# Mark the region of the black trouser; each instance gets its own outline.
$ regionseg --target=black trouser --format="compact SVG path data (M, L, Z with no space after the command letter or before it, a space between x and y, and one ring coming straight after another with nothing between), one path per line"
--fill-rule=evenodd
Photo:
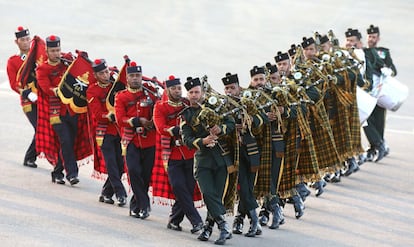
M37 152L36 151L36 143L35 139L37 124L37 104L32 104L32 109L30 112L26 112L25 114L31 124L34 129L35 133L34 134L30 145L27 150L25 154L24 160L24 164L28 161L32 162L36 161Z
M382 143L384 139L385 119L386 109L376 105L373 111L367 120L368 126L364 126L364 131L369 142L371 146L371 147L378 148Z
M225 165L221 166L212 166L215 168L199 167L195 168L195 178L197 181L203 196L204 201L206 205L208 212L214 218L225 214L226 210L223 204L223 196L226 183L227 179L227 169Z
M239 185L238 190L240 199L238 207L238 210L241 215L246 215L249 211L254 209L258 207L258 205L254 195L254 188L256 176L256 172L251 172L251 167L249 158L247 152L246 147L240 146L240 153L239 172L238 183Z
M78 168L74 148L75 141L77 133L77 129L78 117L77 115L71 116L68 113L64 116L60 116L61 123L56 124L52 125L58 137L60 145L60 154L61 158L58 162L57 166L62 163L61 161L63 160L63 165L65 169L66 173L66 177L68 180L74 177L78 177Z
M150 208L150 202L148 194L149 184L151 176L154 163L155 155L155 146L147 148L137 148L131 141L127 148L126 160L127 164L131 187L133 192L130 202L130 210L137 213L141 210Z
M121 150L120 138L121 137L107 134L105 134L101 149L104 159L108 177L103 186L102 191L102 195L112 197L114 193L118 197L126 197L126 192L121 180L122 175L124 171L124 164L122 155Z
M168 173L169 181L173 190L176 200L172 208L170 216L170 222L177 224L183 221L184 215L188 218L192 225L197 225L202 222L201 217L194 205L193 199L193 195L195 186L195 180L193 174L193 159L189 159L187 160L169 160L168 165Z

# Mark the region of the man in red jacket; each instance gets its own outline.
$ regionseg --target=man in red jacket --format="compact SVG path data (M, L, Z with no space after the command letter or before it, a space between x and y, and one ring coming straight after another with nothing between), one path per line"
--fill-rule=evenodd
M112 83L110 79L110 73L106 61L103 59L96 59L93 64L94 75L97 81L94 83L89 85L87 92L88 107L94 121L94 129L96 129L95 133L91 133L96 136L97 144L101 151L103 156L108 177L103 186L99 201L111 204L114 204L113 195L116 194L117 204L119 206L125 206L127 194L121 180L124 169L124 164L121 152L120 136L118 132L118 128L115 122L115 117L114 113L108 111L106 104L106 98L112 86Z
M127 88L119 92L115 97L115 108L116 122L121 128L121 141L122 151L126 158L128 173L133 194L130 203L130 215L139 218L144 219L149 216L150 206L150 202L148 194L149 184L155 157L155 145L156 135L152 119L153 107L157 99L153 93L157 91L147 83L143 88L141 66L137 66L136 62L131 62L127 69Z
M73 185L79 183L77 162L83 160L92 154L89 141L89 132L87 126L87 113L76 113L67 105L62 102L58 95L58 87L68 67L68 64L62 62L61 55L60 38L54 35L50 35L46 40L46 49L48 60L39 66L36 72L39 88L39 97L38 108L39 112L38 123L38 127L36 133L36 146L38 153L43 152L48 161L55 166L52 176L52 181L61 184L65 184L63 170L64 168L66 172L66 179ZM68 52L65 57L68 58L72 56Z
M195 149L191 150L186 146L183 145L181 138L180 124L181 114L189 102L186 103L182 97L182 89L180 79L170 76L166 83L166 91L164 92L168 97L167 99L156 103L154 109L154 124L161 137L162 158L167 171L169 180L176 199L171 212L167 228L174 230L181 231L182 229L179 224L183 221L184 215L188 218L192 225L191 234L199 231L203 228L203 223L200 215L194 205L193 198L193 194L195 186L195 180L193 174L194 157Z
M10 85L11 89L20 95L20 100L23 111L33 127L36 132L37 125L37 92L36 85L35 81L31 82L26 85L21 85L21 83L17 81L17 75L22 66L23 63L27 56L30 49L31 39L30 35L29 30L19 26L15 34L16 38L15 42L19 49L19 54L14 55L9 58L7 64L7 71ZM37 167L36 162L35 164L37 154L36 152L35 139L35 135L34 135L31 143L25 154L23 165L33 168Z

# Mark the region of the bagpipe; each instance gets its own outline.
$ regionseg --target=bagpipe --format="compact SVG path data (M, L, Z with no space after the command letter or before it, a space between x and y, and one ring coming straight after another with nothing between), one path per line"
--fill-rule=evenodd
M109 112L114 112L115 97L116 93L125 89L127 85L126 73L126 69L129 65L131 61L126 54L123 58L125 62L119 71L114 71L114 78L116 77L112 86L107 96L106 101L106 105ZM144 93L153 95L160 99L161 97L160 89L165 89L164 83L160 81L155 77L150 78L146 76L142 76L142 88L144 89Z
M92 61L88 57L87 52L83 51L76 50L77 56L73 56L70 52L68 53L62 54L61 61L68 67L61 80L58 86L57 93L60 99L63 103L68 105L76 113L87 113L87 103L86 92L89 84L95 82L96 80L93 74Z

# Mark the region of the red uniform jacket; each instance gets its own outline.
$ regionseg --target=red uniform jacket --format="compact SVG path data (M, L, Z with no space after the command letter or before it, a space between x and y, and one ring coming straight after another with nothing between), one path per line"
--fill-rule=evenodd
M118 133L117 127L115 122L110 121L106 116L107 116L109 112L106 106L106 98L113 84L109 84L106 88L102 87L96 82L93 84L89 84L87 91L87 95L88 107L92 117L94 118L94 127L101 126L105 126L106 131L102 134L108 134L116 136Z
M164 137L168 137L170 140L171 153L169 158L172 160L190 159L194 157L195 150L190 150L187 146L183 145L177 146L175 141L179 141L181 144L181 135L174 135L173 129L180 126L180 117L178 115L185 106L181 103L179 104L168 101L160 101L155 104L154 110L154 124L159 134Z
M38 86L43 92L45 94L49 96L49 99L54 99L59 98L55 94L54 90L59 84L63 76L67 69L67 66L60 62L56 64L51 64L47 61L42 64L37 68L36 73L36 77L38 81ZM68 110L72 116L75 114L70 108L69 106L64 104L59 100L60 104L60 115L66 115L66 110Z
M29 112L32 110L31 105L36 103L34 103L27 99L23 98L19 90L19 89L23 89L20 83L21 82L17 82L17 74L23 63L25 58L26 54L22 55L14 55L9 58L7 64L7 72L11 89L20 95L20 100L21 104L23 107L24 112Z
M146 148L155 146L156 140L155 129L144 129L141 127L135 128L128 122L131 118L138 117L143 117L149 120L152 120L153 112L153 107L157 99L153 94L147 93L144 89L133 93L131 89L125 89L125 90L118 92L115 97L115 112L117 124L121 129L122 144L124 148L131 140L138 148ZM148 88L155 91L151 86L143 84ZM129 133L133 135L128 138Z
M17 93L20 94L19 90L21 87L17 81L16 80L17 75L18 71L23 63L24 62L24 58L26 55L21 56L17 55L13 55L8 59L7 66L7 71L9 79L10 86L12 90L13 90Z

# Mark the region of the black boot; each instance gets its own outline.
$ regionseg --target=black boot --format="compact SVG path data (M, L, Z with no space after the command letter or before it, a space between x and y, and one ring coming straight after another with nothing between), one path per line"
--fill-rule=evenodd
M208 240L210 237L211 236L214 224L214 220L208 213L205 224L203 228L203 230L198 237L199 240L202 241L208 241Z
M265 206L264 205L261 209L260 213L259 214L259 222L261 226L264 226L268 224L269 218L270 214L269 216L269 211L267 210Z
M315 196L318 197L324 192L324 181L326 185L326 182L323 180L321 180L315 183L316 188L316 192Z
M280 204L277 204L273 205L273 215L272 222L271 226L268 227L271 229L275 229L279 228L279 225L284 223L284 217L282 213L282 208L278 205Z
M242 234L243 232L243 224L244 218L245 216L239 213L240 214L236 215L235 219L234 219L232 232L235 234Z
M215 218L215 222L216 222L220 231L219 237L214 243L214 244L219 245L224 245L227 239L228 239L232 238L232 234L229 229L227 222L225 220L223 215L221 215Z
M294 195L292 198L294 203L295 216L298 220L302 215L303 217L304 211L304 204L300 197L298 195Z
M298 192L303 202L305 201L307 196L309 196L311 192L310 191L306 186L305 183L302 182L296 185L296 189Z
M359 167L354 157L347 159L348 167L347 171L343 174L346 176L348 176L352 174L353 173L357 172L359 169Z
M378 154L376 160L375 158L375 162L377 162L383 159L385 156L387 152L384 142L383 142L379 145L378 150Z
M258 224L258 217L255 209L253 209L249 211L250 219L250 226L249 231L244 235L247 237L255 237L257 232Z

